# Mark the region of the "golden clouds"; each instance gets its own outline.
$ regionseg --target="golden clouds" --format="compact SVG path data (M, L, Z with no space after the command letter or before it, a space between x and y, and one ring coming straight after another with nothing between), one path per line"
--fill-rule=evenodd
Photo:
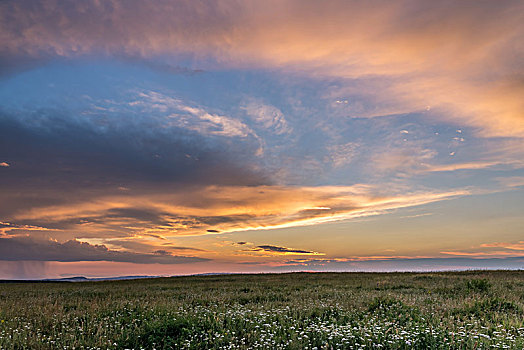
M486 248L498 247L510 250L513 250L524 251L524 241L520 241L516 243L499 242L489 243L485 243L480 245L481 247Z
M480 258L488 256L493 257L522 257L524 249L524 241L519 241L517 242L503 242L483 243L470 249L465 250L447 251L442 251L441 254L456 256L464 256L469 257Z
M122 196L101 197L65 205L38 207L20 213L9 219L14 222L29 223L33 225L58 227L65 232L77 232L75 237L100 238L115 236L142 236L166 238L184 235L197 235L252 230L258 230L311 225L379 214L395 209L419 205L467 194L463 191L432 193L415 193L385 196L376 196L377 189L370 186L357 185L351 186L295 187L271 186L216 186L198 187L166 193L128 193Z

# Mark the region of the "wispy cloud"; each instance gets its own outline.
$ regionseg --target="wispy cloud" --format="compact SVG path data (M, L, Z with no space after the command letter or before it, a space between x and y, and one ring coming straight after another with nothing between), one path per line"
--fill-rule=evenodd
M147 60L154 56L191 54L203 63L211 61L225 67L256 67L281 68L315 76L348 78L348 83L339 90L351 96L359 96L371 103L360 111L361 116L425 111L429 105L432 111L446 110L442 117L477 127L484 136L524 136L521 68L518 63L523 50L518 44L522 35L521 16L523 4L519 1L470 1L460 4L451 1L435 2L403 1L381 5L380 12L374 4L349 1L334 1L318 3L289 0L260 4L253 2L240 5L224 1L208 3L158 1L153 4L136 1L118 3L60 6L41 1L3 1L1 12L3 55L12 67L17 60L56 57L77 57L103 51L107 55L140 57ZM360 79L358 86L350 82L354 79Z
M139 93L138 100L129 103L133 106L143 106L148 110L153 109L165 113L168 118L166 121L167 124L189 129L205 134L232 137L246 137L250 135L257 136L248 126L237 119L217 114L207 112L204 108L193 106L189 106L179 99L167 96L158 92L150 91Z
M518 241L520 242L512 243L502 242L486 243L479 245L482 247L490 248L494 247L503 248L511 250L523 250L524 252L524 241Z
M51 230L45 227L31 225L19 224L15 224L7 222L1 222L0 220L0 236L3 235L8 235L11 230L15 230L32 231L49 231Z
M510 188L524 186L524 176L509 176L507 177L499 177L496 179L499 183L505 187L509 187Z
M486 256L498 256L502 257L507 256L511 256L524 257L524 241L520 241L516 242L501 242L483 243L478 246L473 247L467 250L462 250L442 251L441 254L457 256L466 256L471 257L478 258Z
M294 249L285 247L270 245L260 245L251 249L251 251L259 251L268 252L273 254L284 255L325 255L325 254L317 252L305 250L298 249Z
M477 257L494 256L521 256L519 255L511 252L505 251L493 251L485 252L479 251L475 252L461 251L442 251L441 254L457 256Z
M378 189L368 186L283 187L279 186L237 186L233 187L212 186L204 188L198 187L161 194L157 192L133 195L100 197L75 203L68 202L67 205L36 207L19 213L11 218L13 222L45 226L53 225L64 230L82 232L77 234L85 237L104 236L108 232L130 235L140 234L157 235L164 237L173 237L181 235L199 235L208 234L208 230L218 231L222 233L249 230L270 229L318 224L381 214L397 209L415 206L469 194L465 191L408 193L400 195L380 196L373 193Z
M257 123L278 135L291 133L293 130L288 124L283 113L277 108L271 105L266 104L261 101L254 99L248 99L241 109L245 111L247 115L253 119Z
M373 156L372 161L373 167L380 172L392 172L403 175L411 175L419 171L425 162L433 159L436 155L436 151L431 149L415 146L413 147L401 147L389 149L389 150L382 153L378 153Z
M337 145L332 145L327 147L328 153L328 157L327 155L328 160L332 163L334 167L341 167L349 164L358 152L357 150L360 144L353 142L348 142L343 144Z
M427 165L423 171L430 172L442 172L462 170L473 170L484 169L493 167L497 165L508 165L515 164L515 162L488 161L489 162L475 162L459 163L443 165Z
M291 265L314 266L323 266L335 264L342 264L356 262L383 262L401 260L413 260L428 259L433 257L423 256L405 256L383 255L378 255L376 256L358 256L343 258L304 258L288 260L281 263L284 265Z
M147 253L154 252L164 252L164 254L172 254L184 252L205 252L206 250L194 247L180 246L173 243L162 238L162 242L158 242L158 238L147 235L138 235L131 237L125 237L118 239L86 239L90 243L97 241L111 249L132 251L133 252L143 252Z

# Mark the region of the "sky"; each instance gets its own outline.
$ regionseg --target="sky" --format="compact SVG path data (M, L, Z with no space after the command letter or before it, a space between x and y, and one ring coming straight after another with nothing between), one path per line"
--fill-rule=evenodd
M520 1L315 1L311 0L225 1L97 1L9 0L0 2L0 279L19 279L137 275L164 276L215 272L248 273L302 271L415 271L524 268L524 3Z

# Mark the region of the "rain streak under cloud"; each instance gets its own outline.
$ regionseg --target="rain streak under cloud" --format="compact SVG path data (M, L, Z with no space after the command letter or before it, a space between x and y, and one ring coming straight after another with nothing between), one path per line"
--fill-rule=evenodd
M524 89L523 68L524 6L521 1L360 2L354 1L199 1L108 1L2 1L0 3L0 278L53 277L78 273L106 276L134 273L155 275L203 272L247 272L305 270L416 270L524 267L522 240L524 229Z

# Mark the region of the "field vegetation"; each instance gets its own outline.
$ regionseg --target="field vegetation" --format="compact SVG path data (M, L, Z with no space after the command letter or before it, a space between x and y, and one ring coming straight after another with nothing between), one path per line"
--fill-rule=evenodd
M524 349L524 271L473 271L437 273L308 273L244 275L198 276L118 281L66 283L0 283L0 349Z

